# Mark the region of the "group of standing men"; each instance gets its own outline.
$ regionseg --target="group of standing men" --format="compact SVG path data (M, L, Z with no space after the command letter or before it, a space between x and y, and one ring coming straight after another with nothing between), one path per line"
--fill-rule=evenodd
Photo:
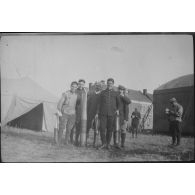
M86 141L89 136L89 131L93 122L95 118L98 118L99 124L100 135L102 144L99 148L104 149L110 149L110 143L113 135L114 143L115 147L124 147L129 111L129 106L128 106L131 102L126 93L125 87L119 85L118 91L113 90L114 83L114 79L110 78L107 81L107 88L104 90L101 89L101 84L96 83L95 87L95 91L88 96L87 107L87 124ZM84 92L86 94L88 93L85 87L85 80L81 79L77 83L76 81L72 82L69 90L62 94L62 96L57 106L58 111L60 116L59 119L59 134L58 136L60 145L62 142L62 137L64 129L66 129L65 138L65 144L69 144L69 141L79 147L80 142L79 139L81 135L81 104ZM116 120L117 116L119 118L120 144L118 140L118 135L116 129ZM74 133L74 129L76 130ZM73 139L75 136L75 140Z
M129 109L129 105L132 101L127 96L125 87L120 85L119 84L118 91L113 90L114 83L114 79L110 78L107 81L107 88L103 91L100 83L95 83L95 89L90 95L85 86L85 80L81 79L77 82L73 81L69 90L62 94L62 96L57 106L59 118L59 122L58 143L61 144L63 132L66 128L65 139L65 144L68 144L70 142L78 146L80 145L81 131L82 99L85 97L83 96L88 94L87 101L87 116L86 145L89 135L89 131L94 123L95 119L98 119L98 127L100 134L102 145L98 148L105 149L110 149L111 146L110 143L113 135L114 146L118 148L124 147L128 122ZM183 107L179 104L175 98L171 98L170 102L173 108L173 110L166 109L166 113L170 124L170 130L172 138L172 145L180 145L182 115L183 113ZM137 109L131 114L132 122L132 135L137 137L137 132L141 116ZM118 118L118 129L116 121Z

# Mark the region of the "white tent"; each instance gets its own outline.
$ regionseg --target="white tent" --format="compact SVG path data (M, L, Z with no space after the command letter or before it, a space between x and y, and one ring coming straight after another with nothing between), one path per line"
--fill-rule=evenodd
M55 115L58 98L56 97L29 78L25 77L20 79L1 79L1 116L2 122L1 120L2 125L6 125L15 126L22 128L30 129L38 131L44 130L45 131L52 131L55 126Z

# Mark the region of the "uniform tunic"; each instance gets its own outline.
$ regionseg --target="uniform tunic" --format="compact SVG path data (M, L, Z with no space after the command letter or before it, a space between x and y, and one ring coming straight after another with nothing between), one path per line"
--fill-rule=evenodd
M87 107L87 116L88 130L91 126L92 120L94 119L96 114L98 113L98 106L100 102L100 90L97 94L97 92L94 92L88 96Z
M170 121L175 121L182 122L183 108L180 104L177 103L177 104L173 106L173 111L170 111L169 118Z
M102 144L105 145L105 144L109 145L112 137L113 128L114 120L116 112L119 108L120 101L118 93L112 89L110 91L107 87L107 89L102 91L100 95L100 101L99 108L100 126L100 133Z
M82 96L84 92L84 89L77 88L79 89L76 90L76 94L78 95L78 103L76 109L76 120L78 124L81 120L81 104Z
M99 110L99 114L103 116L114 116L116 112L117 109L119 109L120 100L119 95L117 92L112 89L111 90L107 89L105 90L103 90L100 95L100 101Z
M128 121L129 109L128 105L131 103L130 99L126 96L122 96L120 95L119 109L119 113L121 121L125 121L124 120Z
M119 110L120 126L121 131L122 133L126 133L127 125L128 118L129 112L129 104L131 103L130 99L126 96L121 96L120 94Z

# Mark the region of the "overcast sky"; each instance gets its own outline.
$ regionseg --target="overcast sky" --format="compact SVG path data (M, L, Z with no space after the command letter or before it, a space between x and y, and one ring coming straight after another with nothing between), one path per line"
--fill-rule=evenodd
M188 35L89 35L67 35L53 36L5 36L1 37L0 52L1 76L5 78L17 78L27 76L31 78L51 92L55 95L59 97L63 91L69 89L71 81L83 78L87 81L87 87L89 82L94 82L97 80L105 80L110 77L114 77L116 85L121 84L130 89L141 90L145 88L151 93L160 85L170 80L180 76L193 73L193 41L192 36Z

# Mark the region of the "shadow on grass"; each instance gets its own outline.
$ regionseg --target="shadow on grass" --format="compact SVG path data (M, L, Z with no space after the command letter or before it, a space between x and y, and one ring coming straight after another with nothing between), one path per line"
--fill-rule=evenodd
M114 150L110 151L109 156L112 160L113 158L122 159L120 160L127 158L127 157L140 156L140 157L145 155L150 156L151 156L151 162L154 158L154 156L160 156L167 161L167 160L184 161L193 161L194 159L194 155L193 151L184 151L186 152L178 151L161 151L153 149L137 148L138 149ZM144 162L144 157L143 160Z
M34 132L30 130L18 131L14 131L14 129L10 130L7 130L9 131L4 130L0 133L2 133L7 136L12 136L17 138L24 139L30 141L35 141L35 140L39 142L50 143L48 144L54 143L53 136L52 138L51 134L46 133Z

